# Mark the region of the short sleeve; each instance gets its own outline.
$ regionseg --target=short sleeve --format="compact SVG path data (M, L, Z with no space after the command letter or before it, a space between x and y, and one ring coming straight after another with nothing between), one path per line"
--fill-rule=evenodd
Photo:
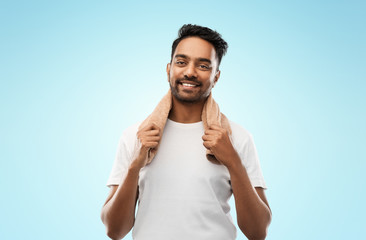
M112 169L110 174L106 185L109 187L113 185L120 185L123 181L126 176L129 166L132 161L132 157L134 153L135 147L137 143L137 138L136 134L137 132L137 125L133 125L125 130L119 140L115 157Z
M260 165L260 164L257 152L252 135L249 135L249 137L247 143L243 146L244 148L242 152L243 153L241 158L242 162L246 169L251 182L254 188L255 187L261 187L265 189L267 188L264 179Z
M235 123L231 122L231 125L233 133L232 138L233 144L239 155L243 165L247 172L249 178L253 187L261 187L265 189L267 188L262 172L257 152L252 135L246 130L239 125Z

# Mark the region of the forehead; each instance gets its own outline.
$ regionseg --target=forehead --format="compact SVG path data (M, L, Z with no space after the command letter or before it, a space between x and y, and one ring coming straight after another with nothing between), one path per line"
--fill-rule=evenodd
M180 42L177 46L175 51L174 56L178 54L183 54L191 58L206 58L212 60L210 61L214 61L216 57L216 52L214 46L210 43L209 42L198 37L189 37L180 41Z

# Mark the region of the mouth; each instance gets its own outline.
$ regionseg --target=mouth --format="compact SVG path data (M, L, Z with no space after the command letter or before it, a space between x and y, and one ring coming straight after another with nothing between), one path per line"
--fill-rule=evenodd
M178 83L184 87L182 88L188 89L192 89L197 87L201 85L200 84L193 82L180 82Z

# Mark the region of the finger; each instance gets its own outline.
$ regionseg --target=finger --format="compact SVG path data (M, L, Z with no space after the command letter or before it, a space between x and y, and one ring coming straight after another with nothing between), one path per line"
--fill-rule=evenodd
M215 130L209 129L204 132L206 135L217 135L219 133L218 130Z
M224 129L220 126L216 124L211 124L209 127L209 129L217 130L221 130Z
M150 126L151 124L151 129L155 129L160 130L160 129L156 123L151 123Z
M156 125L158 124L153 123L151 123L149 124L140 130L143 130L141 131L156 130L160 130L160 128Z
M211 141L204 141L203 143L204 147L210 150L212 146L212 145Z
M215 139L215 136L211 135L203 135L202 138L204 141L211 141Z
M140 133L141 136L155 136L159 135L160 131L156 129L157 130L148 130Z
M160 138L159 136L146 136L142 138L143 141L150 142L157 142L161 139Z
M146 149L150 148L154 148L158 146L158 142L157 142L151 141L153 142L144 142L142 145L142 147Z
M143 137L154 136L160 136L160 134L158 130L149 130L147 131L140 131L137 133L137 137L140 139L145 138Z

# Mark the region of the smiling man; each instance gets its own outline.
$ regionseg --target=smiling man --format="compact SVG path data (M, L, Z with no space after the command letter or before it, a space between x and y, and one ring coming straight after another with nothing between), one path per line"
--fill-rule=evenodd
M264 191L266 187L262 174L255 146L251 134L235 122L229 121L229 128L224 123L207 125L202 116L207 102L212 99L211 91L220 77L219 65L227 49L227 43L222 39L220 34L208 28L189 24L180 29L178 38L173 42L171 60L166 69L170 87L169 98L169 111L162 127L152 121L145 124L138 123L126 129L120 139L114 165L107 184L111 190L103 207L101 216L109 237L113 239L122 239L133 227L133 238L137 240L196 240L225 240L236 239L237 233L230 214L229 198L234 195L238 227L250 239L265 239L271 219L271 212ZM208 160L207 150L213 155L216 162ZM137 202L139 202L136 217L135 212ZM207 106L208 116L211 110Z

